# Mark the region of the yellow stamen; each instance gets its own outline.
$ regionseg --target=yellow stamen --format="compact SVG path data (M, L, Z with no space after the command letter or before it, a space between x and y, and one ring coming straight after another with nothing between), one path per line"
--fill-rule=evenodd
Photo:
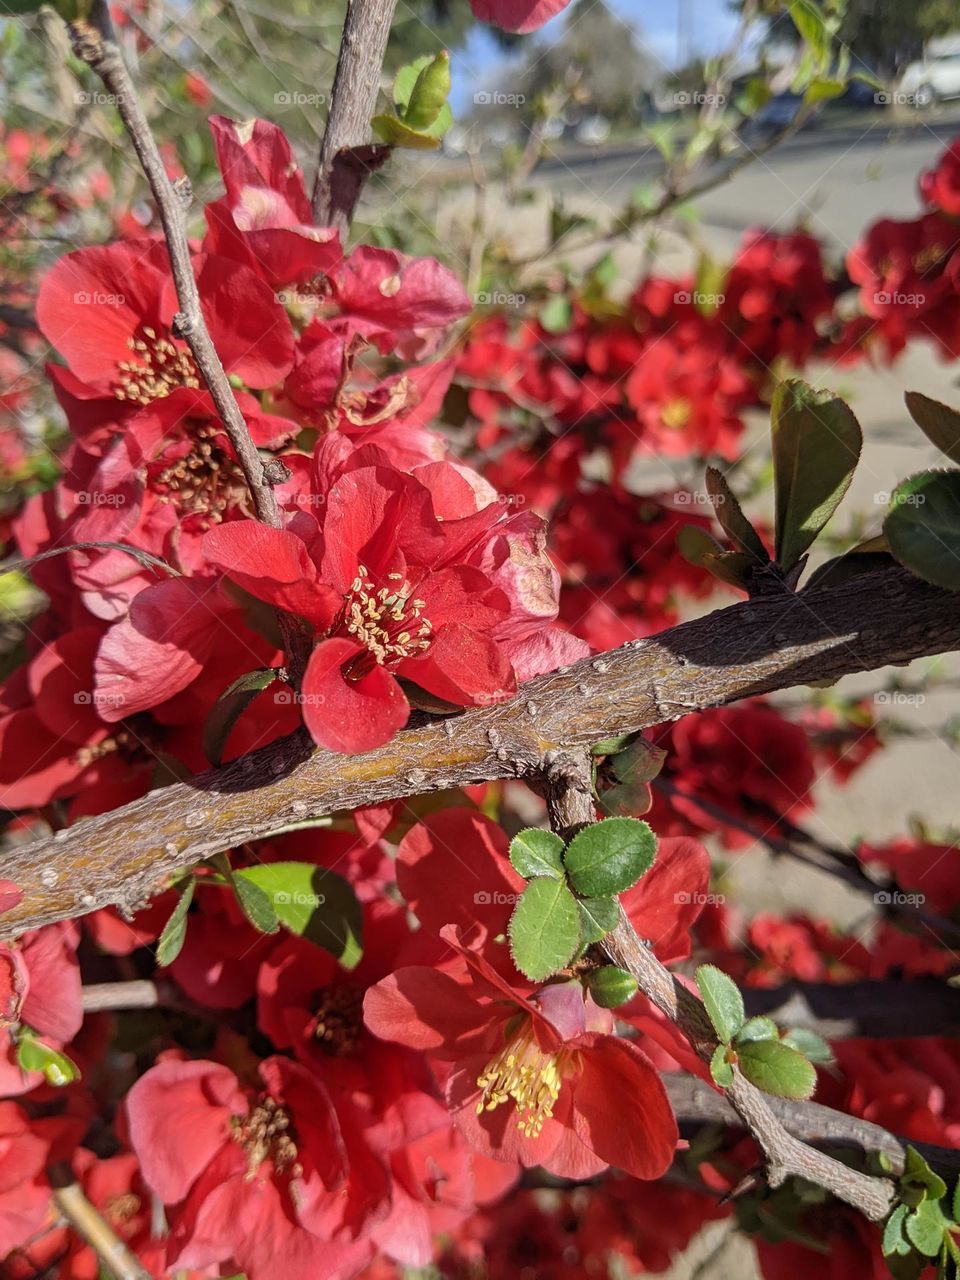
M509 1040L503 1050L486 1067L477 1080L477 1085L484 1091L477 1105L477 1114L493 1110L502 1103L513 1101L517 1112L517 1125L525 1137L539 1137L546 1120L552 1117L562 1084L565 1054L561 1052L554 1054L544 1053L535 1042L531 1025L527 1023L526 1028Z

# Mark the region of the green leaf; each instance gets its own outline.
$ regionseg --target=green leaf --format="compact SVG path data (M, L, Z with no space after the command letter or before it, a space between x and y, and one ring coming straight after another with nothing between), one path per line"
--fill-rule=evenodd
M922 1188L925 1198L939 1200L946 1195L947 1189L945 1182L937 1175L914 1147L907 1146L904 1172L901 1178L901 1184Z
M554 833L536 828L529 828L518 833L510 843L509 850L510 861L516 871L526 879L545 876L561 880L564 875L563 859L564 841Z
M380 139L391 146L409 149L435 149L439 148L443 130L438 131L436 123L427 130L416 130L407 125L397 117L385 114L378 114L371 119L371 127ZM445 119L442 112L439 120ZM446 127L452 122L452 116Z
M559 295L551 298L539 311L538 320L545 331L552 334L567 332L572 324L573 317L572 304L568 298Z
M538 877L530 882L513 911L508 929L513 959L520 971L532 981L541 981L551 976L570 962L580 943L579 918L575 899L563 881Z
M623 892L637 882L653 865L656 854L656 839L647 822L625 817L602 819L582 829L568 845L564 858L567 873L574 888L585 897L603 897Z
M932 443L945 453L954 462L960 464L960 412L942 403L917 392L910 391L905 394L905 401L910 415Z
M816 390L798 379L780 383L773 396L771 425L774 469L776 561L786 571L798 562L836 510L852 479L862 448L862 434L857 420L847 405L830 391Z
M920 1253L929 1258L936 1257L942 1246L946 1221L937 1201L928 1199L922 1203L906 1217L905 1230L906 1235Z
M334 955L342 967L352 970L362 957L362 909L350 885L344 879L328 869L304 862L289 861L257 865L237 871L234 875L248 880L265 892L272 902L273 909L284 927Z
M881 1247L884 1257L899 1254L904 1254L911 1251L910 1246L904 1235L905 1220L909 1210L905 1204L898 1204L888 1218L883 1231Z
M246 673L233 682L220 696L208 716L204 726L202 742L204 753L213 766L219 767L225 745L231 731L239 717L254 698L278 678L278 672L270 667Z
M617 899L612 897L600 897L596 898L580 898L576 900L579 917L582 944L590 944L599 941L615 928L619 919L619 905Z
M739 550L753 556L762 563L769 563L769 555L759 535L744 514L738 500L731 489L723 473L713 466L707 466L705 473L705 486L712 500L715 517L730 539Z
M745 1013L742 995L735 982L719 968L707 963L698 967L695 976L707 1013L720 1041L726 1043L734 1039L745 1023Z
M732 1066L727 1060L727 1045L719 1044L713 1054L710 1064L710 1073L716 1084L722 1088L728 1088L733 1082L734 1075Z
M608 965L594 971L590 975L588 984L592 999L600 1007L610 1009L627 1003L638 991L638 981L627 971L616 966Z
M804 103L813 104L838 97L847 90L847 82L841 79L819 78L808 84L803 96Z
M776 1040L780 1039L779 1029L773 1020L764 1016L756 1016L747 1020L736 1035L736 1043L739 1044L746 1041L771 1040Z
M960 1223L960 1179L959 1177L954 1192L952 1202L952 1216L954 1221Z
M54 1087L62 1087L80 1077L79 1067L68 1056L42 1042L31 1028L22 1025L16 1035L16 1058L18 1066L25 1072L42 1072L48 1084Z
M753 570L757 562L755 556L740 552L726 551L720 543L704 530L697 526L683 526L677 534L677 547L684 559L690 563L707 570L720 580L745 590L749 587Z
M243 914L250 924L261 933L276 933L280 926L279 919L271 898L260 886L243 874L242 870L232 873L231 879L237 900Z
M196 882L192 873L186 881L175 906L160 935L157 945L155 955L157 963L161 968L172 963L181 951L186 935L188 909L193 898Z
M893 554L899 562L919 577L950 590L960 590L960 471L954 470L920 472L903 482L891 493L890 506L884 521L883 530Z
M804 584L803 590L807 591L817 587L836 586L867 573L895 566L894 558L885 550L865 551L855 548L839 556L831 559L820 565Z
M775 1096L793 1099L806 1099L812 1096L816 1085L816 1072L812 1065L798 1052L780 1041L762 1040L745 1042L737 1048L739 1066L744 1076L760 1089Z
M801 1028L789 1029L781 1038L784 1043L795 1049L811 1062L827 1065L833 1062L834 1058L829 1043L816 1032L808 1028Z

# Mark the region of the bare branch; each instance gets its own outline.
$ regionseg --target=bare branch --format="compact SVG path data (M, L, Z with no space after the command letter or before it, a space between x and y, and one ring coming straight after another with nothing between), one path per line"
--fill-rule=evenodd
M87 1198L79 1184L73 1180L69 1170L51 1170L51 1181L54 1185L53 1199L58 1210L74 1229L92 1248L108 1272L119 1280L152 1280L151 1276L128 1247L117 1235ZM62 1185L57 1185L58 1173L62 1179Z
M525 683L513 701L413 725L383 747L351 757L318 750L300 733L222 768L156 791L122 808L83 821L49 839L10 850L2 859L2 875L23 889L23 901L0 918L0 938L113 903L129 911L147 899L173 870L308 818L482 780L539 776L550 760L613 735L654 726L696 710L820 679L829 679L960 647L960 594L937 589L900 570L884 570L835 587L744 602Z

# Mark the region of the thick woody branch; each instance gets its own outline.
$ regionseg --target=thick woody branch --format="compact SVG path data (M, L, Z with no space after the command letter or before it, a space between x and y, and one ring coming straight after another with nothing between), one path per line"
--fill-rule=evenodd
M173 870L312 817L483 780L540 777L546 764L611 735L644 729L696 710L821 679L830 679L960 647L960 595L939 590L899 570L885 570L837 587L741 603L525 683L519 696L508 702L412 726L380 749L350 757L314 749L303 735L295 735L225 767L159 790L112 812L83 821L49 839L10 850L0 861L0 875L21 886L24 900L0 918L0 938L110 904L129 910L147 899Z
M381 70L397 0L348 0L347 8L327 122L320 150L319 163L312 200L314 218L318 224L336 226L343 236L348 231L358 199L368 175L384 162L391 149L386 145L369 145L370 121L375 111L380 86Z

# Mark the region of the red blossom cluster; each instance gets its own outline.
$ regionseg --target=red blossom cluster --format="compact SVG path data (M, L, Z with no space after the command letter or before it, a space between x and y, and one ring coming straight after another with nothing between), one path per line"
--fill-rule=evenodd
M494 316L461 333L471 304L454 274L437 262L364 245L346 252L334 230L314 225L302 176L278 128L211 120L225 194L206 208L206 235L191 247L203 313L253 443L269 463L280 527L258 521L241 463L180 330L177 295L162 241L137 237L65 254L41 283L37 323L59 358L47 371L71 433L55 483L20 497L9 531L18 556L44 556L30 571L46 598L0 691L0 793L14 837L65 827L299 729L344 756L388 744L414 710L445 711L508 699L527 678L674 623L684 602L707 600L713 580L677 554L678 529L712 524L683 482L638 495L632 470L643 453L676 461L736 455L746 409L763 401L774 370L809 363L839 338L863 349L868 325L851 337L814 238L751 232L713 296L692 279L645 278L621 309L574 299L567 328ZM522 825L508 789L493 785L334 815L324 824L255 841L167 882L128 919L109 908L0 944L0 1243L5 1276L95 1280L95 1252L64 1224L53 1195L68 1174L151 1275L265 1280L391 1280L428 1265L450 1280L518 1274L558 1280L663 1271L704 1222L732 1211L721 1198L758 1159L748 1140L692 1152L680 1138L661 1074L681 1068L709 1078L704 1064L642 994L612 1013L591 998L588 963L536 984L515 967L505 935L525 882L509 861L506 830ZM740 850L810 814L822 772L846 780L881 744L867 706L826 701L795 716L757 699L684 717L649 736L664 757L648 817L659 838L654 867L620 899L633 927L665 965L712 960L748 987L951 973L947 949L884 918L862 939L805 916L738 918L713 886L704 837ZM822 1099L923 1142L957 1142L958 1052L941 1038L837 1044L835 1073L822 1072ZM847 266L861 288L932 288L923 326L951 344L959 156L956 144L920 186L931 211L915 224L876 224ZM826 1241L835 1275L868 1274L877 1246L858 1219L817 1206L757 1247L766 1280L810 1266L809 1240ZM903 838L858 853L945 916L957 909L956 846ZM294 865L306 870L303 915L319 925L258 930L237 879ZM84 1013L83 987L115 974L157 980L158 1009ZM475 466L459 461L438 428L453 379L467 392ZM538 26L563 4L475 3L475 12L514 31ZM863 302L892 352L919 331L894 304ZM279 619L286 616L306 645L301 679L288 669ZM169 920L182 910L185 931L176 954L166 956ZM18 886L0 880L0 915L18 903ZM609 462L609 484L585 464L599 453ZM16 470L16 442L4 442L4 464Z

